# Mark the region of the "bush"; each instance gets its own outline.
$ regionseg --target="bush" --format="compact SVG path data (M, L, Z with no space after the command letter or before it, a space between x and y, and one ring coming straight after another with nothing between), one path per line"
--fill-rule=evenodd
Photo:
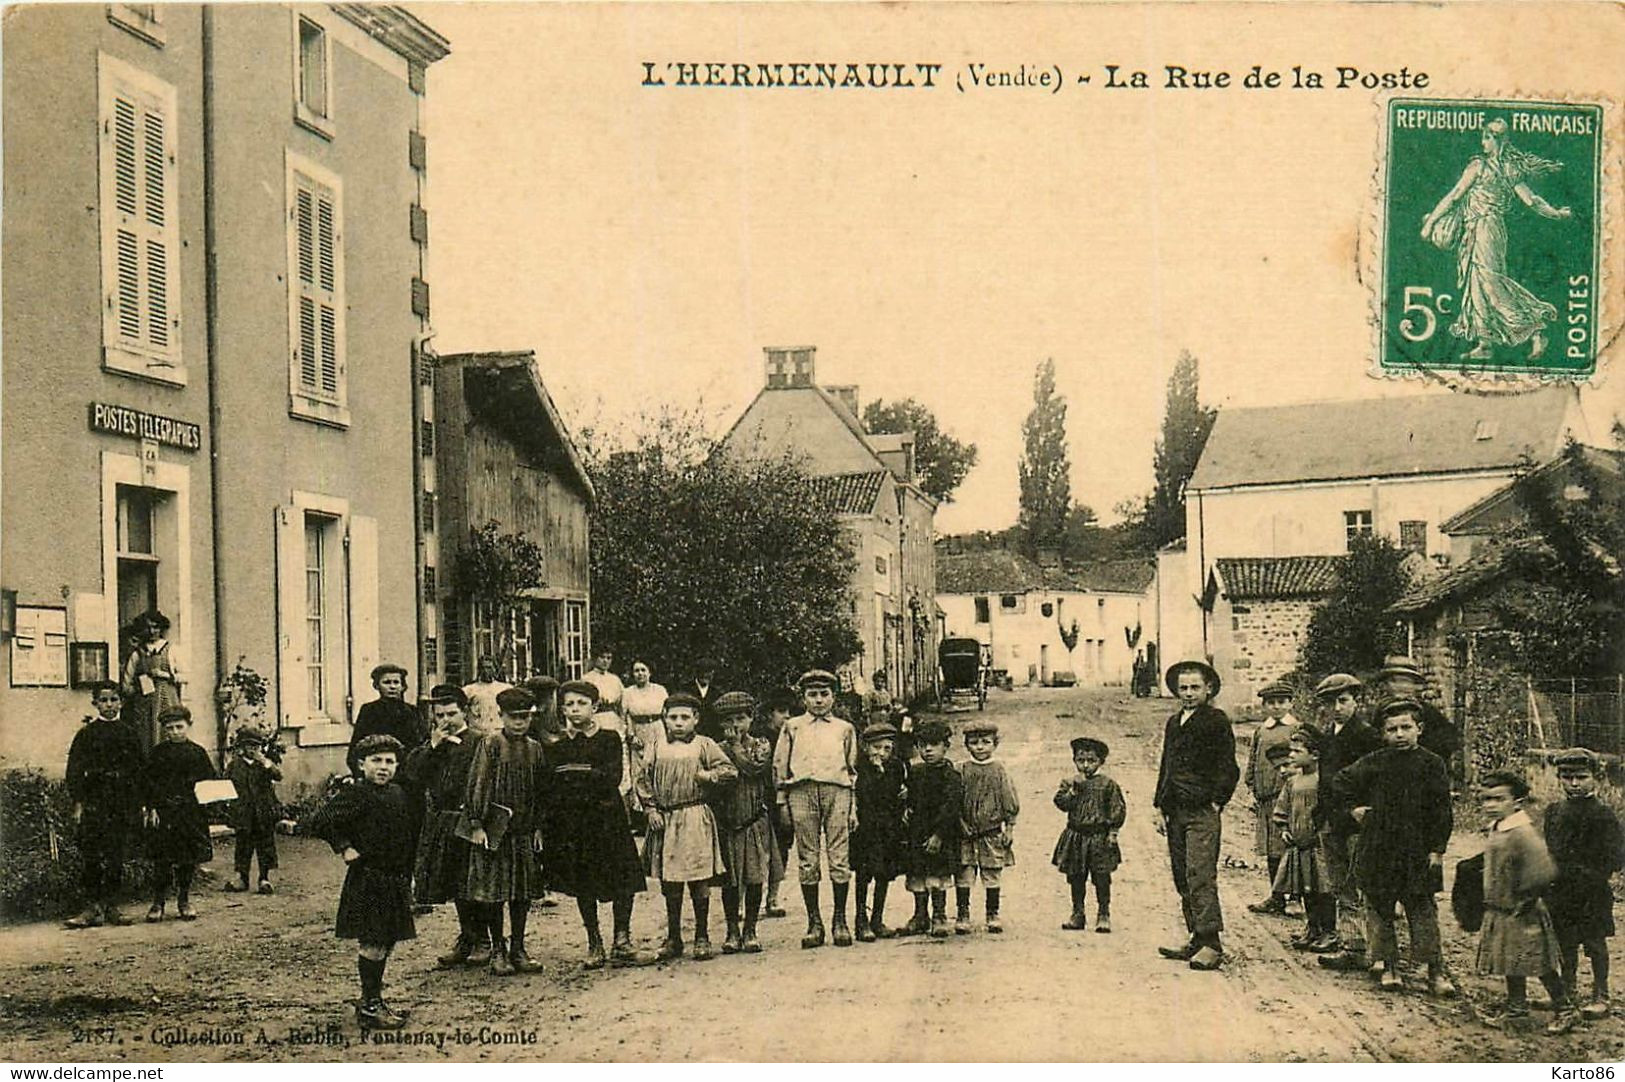
M66 916L85 904L80 882L82 868L71 811L72 802L64 781L49 779L38 769L16 769L0 773L0 914L12 919ZM147 881L150 863L138 858L126 862L124 877L125 884ZM140 850L133 843L129 852L134 857Z

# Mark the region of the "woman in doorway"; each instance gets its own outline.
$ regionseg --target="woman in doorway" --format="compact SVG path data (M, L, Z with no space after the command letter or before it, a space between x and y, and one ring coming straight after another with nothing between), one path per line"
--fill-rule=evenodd
M135 621L139 643L124 665L121 681L121 690L135 710L137 726L146 747L150 748L159 741L158 719L166 709L181 706L180 681L171 657L170 643L167 638L170 627L170 620L158 610L151 610Z

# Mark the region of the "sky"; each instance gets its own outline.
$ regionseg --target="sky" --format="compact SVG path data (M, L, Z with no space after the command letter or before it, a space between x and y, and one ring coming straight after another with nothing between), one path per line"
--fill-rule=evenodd
M665 402L702 408L723 429L762 387L764 346L815 345L820 384L858 384L862 399L914 397L933 409L945 431L980 448L980 463L936 520L939 533L1002 528L1017 518L1017 463L1036 364L1053 357L1069 410L1073 497L1102 513L1148 490L1167 377L1182 349L1199 357L1203 400L1220 408L1441 391L1434 382L1372 378L1371 277L1381 102L1368 89L1165 89L1164 65L1231 72L1237 84L1255 63L1290 82L1292 69L1428 72L1431 94L1513 94L1532 73L1552 73L1543 93L1619 92L1625 22L1601 6L1410 6L658 5L407 5L451 41L452 55L430 68L426 114L436 350L534 349L547 388L574 424L609 424ZM936 89L875 90L644 87L644 62L711 61L941 63ZM1002 70L1060 68L1062 89L952 87L974 62ZM1619 374L1584 397L1600 429L1622 402ZM1105 64L1148 72L1151 90L1106 88Z

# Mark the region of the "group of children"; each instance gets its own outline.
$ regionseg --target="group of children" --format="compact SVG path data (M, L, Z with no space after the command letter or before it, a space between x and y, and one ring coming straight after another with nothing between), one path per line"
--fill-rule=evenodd
M1443 891L1443 857L1453 829L1451 779L1445 761L1423 745L1427 713L1419 700L1404 695L1378 702L1369 724L1362 715L1363 684L1357 677L1339 672L1322 680L1315 689L1321 723L1299 722L1289 714L1293 688L1277 682L1261 690L1266 718L1253 737L1246 779L1258 805L1258 840L1267 857L1272 893L1250 910L1284 915L1288 898L1301 899L1307 923L1291 946L1320 955L1320 964L1334 970L1372 972L1383 989L1403 988L1396 931L1397 909L1405 912L1412 961L1426 966L1429 993L1451 997L1457 991L1444 969L1435 895ZM1529 784L1515 771L1494 771L1479 779L1480 804L1491 825L1482 858L1458 867L1456 894L1480 900L1483 919L1475 965L1480 973L1506 978L1507 1002L1484 1020L1498 1026L1528 1015L1526 979L1538 977L1551 995L1554 1014L1547 1032L1565 1034L1582 1019L1609 1014L1607 937L1614 933L1609 875L1625 861L1618 818L1595 796L1600 763L1595 753L1575 748L1555 761L1565 797L1545 809L1543 833L1528 815ZM1583 948L1592 966L1592 995L1582 1008L1577 1002L1578 952ZM1478 928L1478 904L1457 909L1469 931Z

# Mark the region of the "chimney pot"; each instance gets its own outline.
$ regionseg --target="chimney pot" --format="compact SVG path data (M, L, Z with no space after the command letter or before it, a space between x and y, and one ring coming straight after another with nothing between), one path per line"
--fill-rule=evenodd
M766 378L766 385L769 389L814 386L814 359L815 347L764 347Z

